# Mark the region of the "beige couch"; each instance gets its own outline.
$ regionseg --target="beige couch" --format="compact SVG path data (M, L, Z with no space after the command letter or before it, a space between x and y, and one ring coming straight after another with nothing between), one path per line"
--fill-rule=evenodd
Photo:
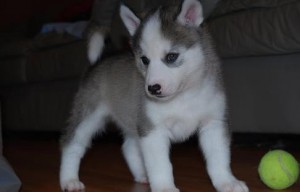
M0 46L0 98L2 105L3 126L4 130L36 130L41 131L58 130L64 126L74 92L76 91L79 78L86 66L88 66L86 56L86 46L84 41L65 34L48 33L39 35L29 40L15 41L8 42Z

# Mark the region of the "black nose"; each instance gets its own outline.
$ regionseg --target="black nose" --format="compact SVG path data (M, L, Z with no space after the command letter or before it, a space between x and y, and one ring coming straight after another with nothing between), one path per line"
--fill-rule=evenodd
M151 93L153 95L160 95L161 93L160 89L161 91L161 85L157 84L154 85L149 85L148 88L149 93Z

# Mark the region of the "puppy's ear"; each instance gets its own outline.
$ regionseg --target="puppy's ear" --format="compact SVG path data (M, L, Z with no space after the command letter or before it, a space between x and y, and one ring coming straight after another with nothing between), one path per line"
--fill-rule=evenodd
M200 4L199 0L184 0L181 7L181 10L177 18L177 21L181 24L186 26L195 27L199 27L202 22L203 22L203 12L201 2Z
M140 24L140 20L129 8L122 4L120 7L120 16L124 24L131 36L133 36L136 31L136 30Z

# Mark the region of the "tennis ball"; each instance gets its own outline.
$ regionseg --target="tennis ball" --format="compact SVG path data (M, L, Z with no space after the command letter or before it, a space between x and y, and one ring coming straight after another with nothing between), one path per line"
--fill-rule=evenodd
M260 178L263 182L266 185L272 189L276 189L278 190L287 188L294 184L298 179L299 173L299 165L296 159L289 153L285 151L281 150L274 150L265 154L261 160L259 164L258 171Z

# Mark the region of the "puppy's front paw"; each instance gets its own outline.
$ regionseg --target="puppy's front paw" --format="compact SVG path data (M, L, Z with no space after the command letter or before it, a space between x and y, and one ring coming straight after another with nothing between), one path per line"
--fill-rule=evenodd
M138 177L140 178L135 178L135 182L143 184L149 184L148 179L147 177Z
M218 187L217 188L219 192L249 192L249 190L245 183L241 181L237 180L232 180L234 181L224 183L222 184Z
M80 181L77 179L71 179L73 180L69 180L61 183L62 190L66 192L83 192L85 188L84 184Z

